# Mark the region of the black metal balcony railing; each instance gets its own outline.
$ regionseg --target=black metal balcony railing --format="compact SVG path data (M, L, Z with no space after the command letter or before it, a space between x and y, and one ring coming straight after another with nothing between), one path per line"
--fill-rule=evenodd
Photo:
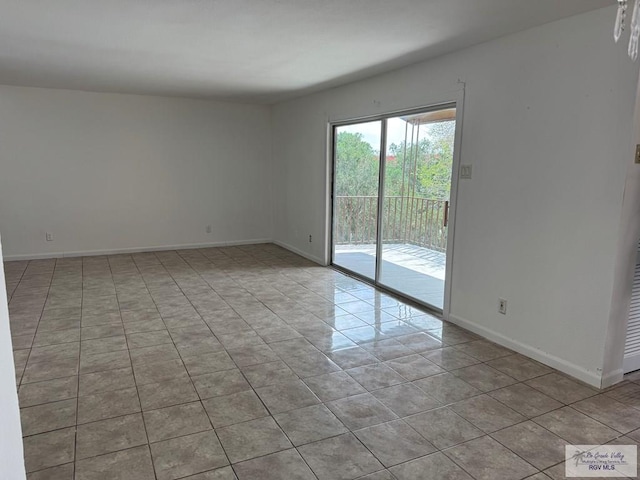
M443 252L446 250L447 238L447 228L448 202L439 200L404 196L384 197L382 217L382 243L405 243ZM335 200L334 229L334 241L336 245L356 244L371 244L376 242L376 223L378 203L378 196L337 196Z

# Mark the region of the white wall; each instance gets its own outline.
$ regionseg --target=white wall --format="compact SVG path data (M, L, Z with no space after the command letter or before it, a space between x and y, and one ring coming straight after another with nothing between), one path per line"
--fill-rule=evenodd
M22 480L26 478L24 461L22 435L19 407L15 378L14 362L11 339L4 272L4 268L0 268L0 433L0 470L2 479ZM2 243L0 240L0 266L3 262Z
M632 123L638 67L626 58L626 47L612 42L613 7L559 21L374 78L274 106L275 240L320 261L324 258L326 245L322 242L308 243L308 234L318 239L327 238L327 121L383 113L437 102L459 88L458 79L466 82L461 162L473 164L473 179L459 182L450 319L598 386L601 382L607 326L610 312L620 216L627 165L632 157ZM509 309L507 316L497 314L497 297L508 299Z
M12 258L200 244L256 241L272 238L270 111L268 107L184 99L0 86L0 228L5 244L5 258ZM54 242L45 242L45 232L53 232ZM214 226L211 234L206 234L206 225Z

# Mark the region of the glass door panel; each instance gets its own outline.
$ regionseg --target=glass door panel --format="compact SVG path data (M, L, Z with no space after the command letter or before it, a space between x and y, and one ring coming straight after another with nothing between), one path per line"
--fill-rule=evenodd
M382 121L368 122L334 127L334 160L333 225L333 264L346 269L373 281L376 277L376 271L380 156Z
M396 117L387 119L382 214L381 250L378 283L398 292L439 309L443 309L446 260L447 233L455 132L456 108L446 109Z

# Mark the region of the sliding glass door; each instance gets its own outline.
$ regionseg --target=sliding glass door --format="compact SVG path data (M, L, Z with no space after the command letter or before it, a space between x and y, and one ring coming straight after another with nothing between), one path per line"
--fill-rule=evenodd
M454 105L385 118L373 122L334 126L333 253L333 264L391 290L439 310L443 309L445 289L446 263L450 199L456 129L456 109Z
M333 263L370 280L375 280L377 249L378 213L381 135L381 121L370 122L334 127L334 172Z

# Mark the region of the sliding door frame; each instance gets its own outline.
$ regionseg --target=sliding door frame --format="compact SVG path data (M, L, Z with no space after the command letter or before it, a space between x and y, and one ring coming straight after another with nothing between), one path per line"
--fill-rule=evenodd
M376 249L376 259L374 283L378 286L381 273L381 271L383 229L382 215L384 204L384 194L386 163L385 164L386 154L387 120L387 117L386 118L381 119L381 128L379 170L378 197L377 209L376 216L377 214Z
M464 88L445 96L438 101L421 106L386 112L380 114L332 120L328 119L327 125L328 141L327 158L328 180L327 223L327 252L328 264L338 270L358 278L366 283L408 299L442 316L446 321L449 317L451 301L451 294L458 188L463 128L464 106ZM387 119L399 116L423 113L439 110L456 107L456 121L450 197L446 255L444 297L442 310L379 283L382 249L382 227L381 222L384 198L385 164L382 157L386 152ZM376 230L376 263L375 278L371 280L354 272L334 264L334 245L335 177L336 131L337 127L373 121L381 121L381 136L378 197Z

